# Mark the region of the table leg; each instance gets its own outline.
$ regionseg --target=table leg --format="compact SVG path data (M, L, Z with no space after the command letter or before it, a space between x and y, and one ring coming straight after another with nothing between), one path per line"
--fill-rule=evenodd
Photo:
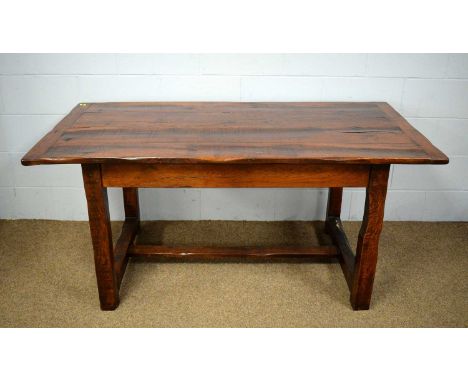
M117 284L119 289L129 260L128 250L130 246L134 244L135 238L140 228L140 213L138 193L138 188L123 188L123 197L125 216L125 221L122 228L122 232L116 244L114 251L114 267L117 278Z
M377 261L379 237L383 226L384 210L389 171L390 165L371 166L368 185L366 191L366 198L365 207L362 225L359 234L356 252L356 257L351 289L351 303L354 310L364 310L369 309Z
M115 310L119 304L118 282L114 268L113 246L107 195L107 189L102 186L101 167L96 164L83 164L82 169L84 184L88 206L89 222L94 251L95 267L99 294L101 310Z
M133 219L140 220L140 212L139 203L138 188L123 188L124 207L126 220L129 219Z
M335 187L333 188L329 188L327 207L324 227L324 231L326 234L330 234L329 219L333 217L340 218L341 212L342 199L343 187Z
M335 187L333 188L329 188L328 200L327 207L327 214L326 219L330 218L331 217L335 217L339 218L341 214L342 196L343 192L343 188L341 187Z

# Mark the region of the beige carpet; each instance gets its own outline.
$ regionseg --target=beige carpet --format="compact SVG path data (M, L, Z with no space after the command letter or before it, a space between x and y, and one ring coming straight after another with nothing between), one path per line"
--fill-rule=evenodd
M416 223L386 222L381 240L379 261L371 309L354 313L348 304L349 294L339 264L219 263L192 263L130 262L123 282L120 307L115 312L102 312L99 308L89 232L87 222L23 221L0 221L0 327L468 327L468 223ZM316 231L321 227L319 223L291 222L206 222L165 222L144 224L141 240L173 244L242 245L308 244L317 240ZM359 223L344 223L354 246ZM114 223L114 230L118 235L120 224Z

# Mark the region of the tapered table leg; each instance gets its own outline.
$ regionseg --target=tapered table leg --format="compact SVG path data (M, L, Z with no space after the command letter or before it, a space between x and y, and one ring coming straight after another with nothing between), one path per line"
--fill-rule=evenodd
M379 238L383 224L385 200L386 196L389 171L390 165L377 165L371 167L368 185L366 191L366 200L362 225L359 233L354 271L352 283L350 300L354 310L364 310L369 309L377 261Z
M89 222L94 252L95 266L101 309L104 310L113 310L117 308L119 304L118 282L114 268L113 246L107 195L107 189L102 186L101 169L100 165L94 164L83 164L82 169L84 184L88 206Z

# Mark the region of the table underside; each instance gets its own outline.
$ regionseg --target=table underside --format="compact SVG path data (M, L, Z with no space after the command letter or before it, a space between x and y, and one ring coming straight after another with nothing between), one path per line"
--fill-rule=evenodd
M119 289L130 257L184 261L224 260L265 261L292 261L296 262L311 261L336 261L340 263L351 294L351 305L356 310L369 308L377 257L378 239L382 226L384 206L389 169L389 165L262 165L194 165L124 164L82 164L83 176L88 204L89 220L94 250L97 280L102 310L113 310L119 305ZM180 187L195 187L216 188L223 187L253 188L274 187L301 188L326 187L330 189L324 230L331 237L332 245L307 247L171 247L158 245L136 244L140 223L138 191L141 187L175 188ZM365 210L356 253L351 249L340 219L343 187L363 187L367 189ZM113 247L107 198L107 187L123 187L125 219L120 236Z

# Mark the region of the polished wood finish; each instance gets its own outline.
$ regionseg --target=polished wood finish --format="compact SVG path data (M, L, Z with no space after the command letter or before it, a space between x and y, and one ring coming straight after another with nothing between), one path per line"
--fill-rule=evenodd
M128 252L131 257L149 257L162 259L195 260L222 260L231 258L238 259L246 258L259 260L276 259L289 259L298 258L305 259L313 257L320 257L324 258L329 257L336 258L338 253L336 246L298 247L196 247L189 248L183 247L172 247L152 245L131 245Z
M30 151L23 157L23 165L66 163L114 163L118 161L138 163L310 163L381 164L406 163L447 163L448 159L386 103L365 102L299 103L110 103L80 104Z
M287 164L243 164L239 165L225 164L178 164L174 165L118 163L120 164L102 164L103 184L107 187L144 187L167 188L182 187L186 188L195 187L201 188L205 187L214 188L263 188L286 187L302 188L323 187L334 185L339 185L349 187L364 187L368 184L369 165L328 165L318 164L314 165L306 164L295 165Z
M379 236L382 229L385 201L390 164L445 164L449 160L387 103L122 103L80 104L22 158L23 165L66 163L81 163L86 193L100 302L103 310L113 310L119 305L119 289L130 257L182 260L244 259L255 260L339 260L350 291L351 306L357 310L369 308L377 261ZM136 244L140 224L139 187L328 187L329 191L325 227L334 245L317 247L257 248L249 247L207 248L203 247L185 248ZM350 246L341 222L342 187L366 187L366 204L355 256ZM113 249L106 187L122 187L125 219L120 236Z

